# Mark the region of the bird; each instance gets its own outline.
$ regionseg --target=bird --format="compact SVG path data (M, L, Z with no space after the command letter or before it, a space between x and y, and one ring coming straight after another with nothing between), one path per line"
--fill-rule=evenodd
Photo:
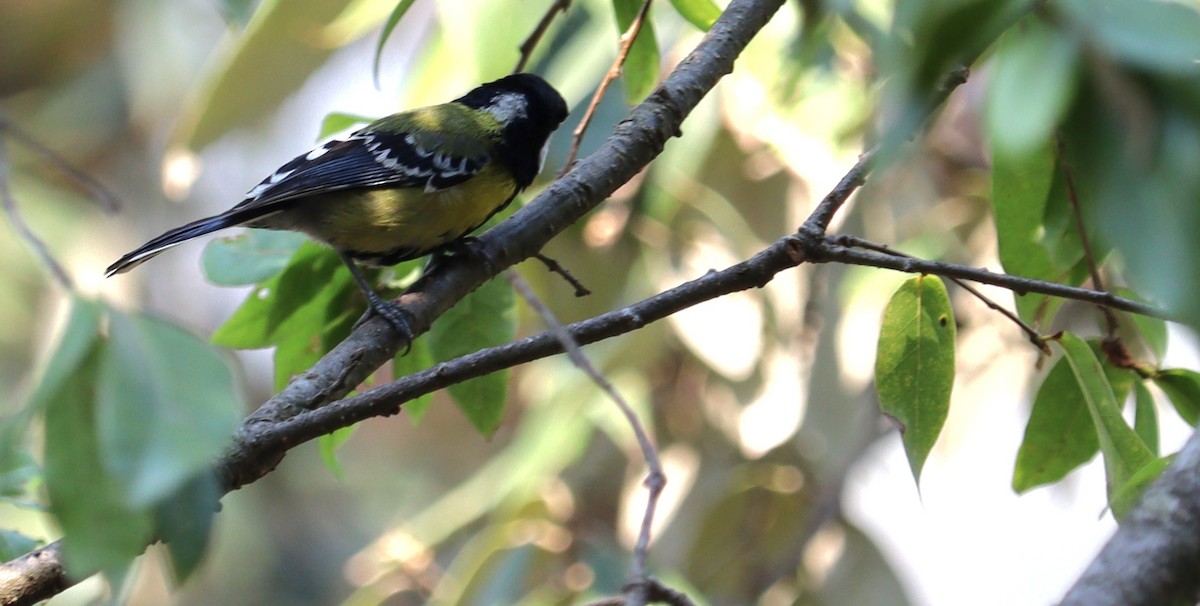
M365 277L358 265L387 266L429 255L460 251L470 234L505 207L536 178L544 164L549 138L570 113L563 97L544 79L532 73L516 73L481 85L450 102L405 111L376 120L342 138L333 139L284 164L248 192L241 202L219 215L200 219L166 232L125 255L106 269L106 277L125 272L172 247L208 233L236 226L301 232L335 250L368 300L368 314L379 313L411 342L414 334L407 315L395 301L384 301Z

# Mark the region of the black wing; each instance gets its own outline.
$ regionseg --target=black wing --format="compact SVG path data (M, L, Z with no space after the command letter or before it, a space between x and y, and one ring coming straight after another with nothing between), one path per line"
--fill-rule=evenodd
M409 132L387 133L360 130L343 140L332 140L286 163L250 191L236 209L254 208L322 192L357 188L388 187L420 188L426 191L436 191L464 182L481 170L491 158L488 154L458 155L442 153L422 148Z

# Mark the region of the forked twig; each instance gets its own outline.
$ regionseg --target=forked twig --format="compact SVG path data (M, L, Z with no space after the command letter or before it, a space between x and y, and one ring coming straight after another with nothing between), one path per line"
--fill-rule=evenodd
M508 270L506 276L516 290L540 316L550 332L562 346L569 360L606 393L618 408L632 429L648 469L644 483L648 492L647 504L634 548L628 581L625 588L624 603L628 606L640 606L645 604L651 592L646 571L646 563L652 524L658 501L666 482L666 478L656 449L634 411L606 377L595 368L583 353L578 343L536 295L525 280L513 270Z
M45 244L32 230L19 213L9 184L10 170L11 166L7 155L5 139L0 135L0 203L19 235L28 242L30 246L55 279L64 289L69 291L73 290L73 283L65 270L54 258Z
M1051 356L1051 352L1042 335L1012 312L996 303L977 289L963 280L958 278L947 276L948 279L974 296L991 309L998 312L1016 324L1027 336L1032 343L1044 354ZM852 235L837 235L830 238L831 242L838 245L861 248L878 252L898 257L912 259L911 255L892 249L885 245L880 244Z
M575 288L575 297L582 297L590 295L591 291L573 274L554 259L547 256L541 253L537 253L533 256L544 264L548 270L559 275L573 287Z

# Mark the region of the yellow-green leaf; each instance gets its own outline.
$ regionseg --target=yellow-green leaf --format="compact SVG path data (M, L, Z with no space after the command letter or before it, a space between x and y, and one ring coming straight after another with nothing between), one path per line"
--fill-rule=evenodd
M1111 506L1114 495L1133 478L1134 474L1156 458L1142 440L1125 421L1106 373L1087 342L1070 333L1064 333L1058 341L1083 393L1099 438L1100 448L1104 458Z
M956 327L949 297L943 282L935 276L917 276L906 281L892 297L885 310L879 339L876 363L876 382L882 411L899 423L906 452L915 479L919 480L921 470L929 453L937 439L947 416L955 369L955 342Z
M1200 417L1200 373L1185 369L1170 369L1159 372L1153 379L1156 385L1164 391L1181 417L1190 425L1195 426Z

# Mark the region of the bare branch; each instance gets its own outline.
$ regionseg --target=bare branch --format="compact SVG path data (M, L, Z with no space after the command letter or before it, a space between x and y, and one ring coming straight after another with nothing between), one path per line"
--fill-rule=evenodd
M518 63L514 69L514 73L518 73L524 70L533 51L544 35L558 13L565 14L569 8L572 0L554 0L531 34L519 47L520 57Z
M73 290L73 283L66 271L57 261L50 252L43 241L38 237L24 220L17 208L15 199L12 193L10 185L11 164L8 159L6 148L6 141L2 135L4 131L0 127L0 205L8 216L18 234L26 241L43 264L62 288L68 291Z
M90 198L97 202L105 211L114 212L120 209L117 197L98 181L87 173L77 168L68 160L42 143L34 137L20 128L2 113L0 113L0 133L6 133L25 146L38 154L54 168L73 180L81 187L88 192Z
M509 270L506 275L514 287L546 323L550 332L564 349L569 359L597 385L603 390L618 408L632 429L648 469L644 483L648 491L647 503L633 553L629 576L627 580L626 603L630 606L641 606L646 603L648 592L646 566L652 524L659 499L667 481L656 449L633 409L607 378L600 373L582 352L579 345L553 314L540 300L525 281L516 272Z
M573 133L572 145L559 176L570 170L579 150L582 139L597 109L599 104L611 83L621 75L621 71L630 51L640 32L652 0L644 0L639 11L621 38L621 44L613 64L598 87L583 116Z

